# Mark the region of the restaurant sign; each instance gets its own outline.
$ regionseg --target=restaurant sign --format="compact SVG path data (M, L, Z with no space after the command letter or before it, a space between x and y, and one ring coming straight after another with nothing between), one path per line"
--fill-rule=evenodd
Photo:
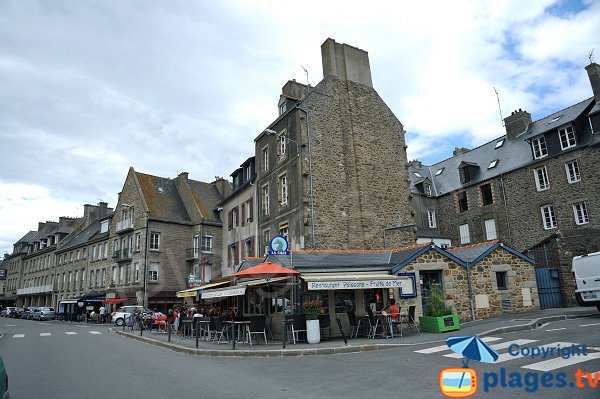
M200 286L202 285L202 280L200 276L194 275L189 275L188 278L187 284L189 288L193 287Z
M269 254L272 255L288 255L290 254L287 238L282 236L274 236L270 243Z
M227 297L243 295L245 294L246 288L245 286L241 287L236 287L223 289L219 289L203 291L201 295L202 299L218 298L223 297Z
M402 288L402 290L412 288L412 283L409 279L403 278L393 279L377 280L373 279L363 280L354 280L346 281L348 280L332 281L311 281L307 282L308 286L308 290L344 290L365 289L388 288Z

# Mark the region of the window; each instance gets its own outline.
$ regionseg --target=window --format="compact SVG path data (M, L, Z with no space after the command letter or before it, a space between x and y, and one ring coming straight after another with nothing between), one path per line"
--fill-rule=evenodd
M500 272L496 272L497 289L500 290L506 290L508 289L507 278L507 273L506 271L502 271Z
M561 146L561 149L564 150L575 146L576 145L576 141L573 126L569 125L559 129L559 134Z
M262 242L264 249L265 247L265 251L264 255L266 256L269 252L270 238L270 233L269 229L264 229L262 235Z
M498 159L491 161L488 167L488 169L491 169L496 167L499 161Z
M100 224L100 233L104 233L109 231L108 230L109 225L108 220L103 220Z
M76 253L76 260L80 260L80 254L81 256L80 251L81 250L77 250Z
M148 278L149 282L158 282L159 278L158 270L159 268L159 263L157 262L150 262L148 266Z
M231 211L231 224L233 228L235 228L239 226L239 219L240 221L239 214L239 209L240 208L236 207Z
M96 260L97 254L97 248L95 244L93 247L92 245L92 254L91 259L92 261Z
M288 201L288 193L287 176L286 174L279 176L279 186L280 190L279 192L280 196L279 201L280 199L280 204L283 206L287 205Z
M237 242L230 244L230 245L228 257L228 265L231 267L239 264L239 244Z
M125 267L123 266L119 266L119 281L118 279L119 284L123 284L125 280Z
M436 210L434 209L429 209L427 210L428 218L428 227L431 228L436 228Z
M241 224L243 227L246 223L246 203L242 203L241 208Z
M262 187L262 195L263 199L262 203L263 213L265 215L269 215L269 187L270 186L266 185Z
M481 186L480 187L481 197L483 206L485 206L493 204L493 196L492 191L491 184L485 184Z
M443 167L439 169L438 169L435 174L435 176L438 176L442 174L445 168Z
M497 149L503 146L505 139L500 139L502 140L497 141L495 147L495 149Z
M494 240L498 238L497 231L497 229L495 219L488 219L484 222L485 226L486 236L486 240Z
M460 239L460 243L462 244L466 244L470 243L470 235L469 226L468 224L464 224L459 226Z
M589 220L587 211L586 204L585 202L578 202L580 203L575 203L572 205L576 224L579 225L588 224Z
M418 172L413 172L416 177L421 178L422 178L422 175Z
M139 282L139 277L140 265L137 261L134 265L134 282Z
M464 166L460 168L460 175L461 183L464 184L469 183L471 180L471 174L470 167L468 166Z
M85 285L85 269L82 269L81 272L80 289L80 290L84 289Z
M432 195L432 190L431 185L427 184L424 184L424 191L425 195L430 196Z
M200 249L204 252L212 252L213 241L213 237L212 236L204 235L202 237L202 249Z
M286 146L287 142L287 138L286 138L285 134L281 134L278 138L278 156L281 158L285 157L287 148Z
M532 139L532 144L534 153L534 157L535 159L539 159L544 157L548 155L546 143L544 137L540 137L533 140Z
M94 280L95 276L95 274L94 270L90 270L90 274L89 285L90 288L93 287Z
M268 171L269 169L269 154L268 147L264 147L262 150L262 157L263 167L263 171Z
M248 237L250 238L245 239L244 244L245 242L245 256L246 258L253 257L254 255L254 238L252 237Z
M282 223L279 227L279 236L285 237L287 241L288 238L289 232L289 227L288 223ZM288 241L289 243L289 240Z
M62 264L61 263L61 255L58 255L57 262L58 265Z
M103 245L103 258L106 259L107 259L108 253L108 242L105 242Z
M118 277L118 270L116 266L112 268L112 283L113 285L117 283Z
M544 166L544 167L536 169L534 169L534 174L536 185L537 191L541 191L549 189L549 181L546 166Z
M459 212L464 212L468 210L468 199L467 192L465 191L461 191L463 192L458 193L458 202Z
M556 228L557 226L556 218L555 214L554 207L553 205L546 205L541 207L542 220L544 229L549 229Z
M133 265L131 264L130 263L127 267L126 279L126 283L130 284L132 282L133 274Z
M578 163L577 160L565 163L565 168L568 182L570 183L574 183L580 181L581 179L580 171L579 170Z
M135 249L136 251L140 251L141 247L141 235L140 233L136 233L135 238Z
M251 198L246 201L246 205L247 211L246 220L248 223L253 222L253 198Z
M150 237L150 244L149 249L152 250L159 250L160 248L160 233L158 232L151 232Z

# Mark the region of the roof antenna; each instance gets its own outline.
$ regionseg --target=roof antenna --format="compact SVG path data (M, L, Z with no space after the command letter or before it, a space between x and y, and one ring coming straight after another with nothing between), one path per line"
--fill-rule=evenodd
M499 95L494 86L493 88L497 97L497 100L499 108L500 117L501 119L502 127L505 127L504 120L502 115L501 108L500 104Z
M306 75L307 86L310 86L309 81L308 75L308 71L302 64L301 67L304 71Z
M593 47L590 53L588 59L589 57L590 64L594 63L593 62L593 55L594 49Z

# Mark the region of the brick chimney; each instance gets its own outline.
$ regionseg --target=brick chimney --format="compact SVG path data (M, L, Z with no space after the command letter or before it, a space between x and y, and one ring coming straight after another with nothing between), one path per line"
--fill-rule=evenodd
M294 79L287 82L282 88L282 96L287 98L300 99L307 94L308 90L308 86L298 82Z
M600 65L594 62L585 67L588 75L594 96L596 103L600 103Z
M421 161L417 160L413 160L409 162L410 166L415 167L413 168L419 169L423 166L422 165Z
M471 151L471 149L463 147L455 147L454 151L453 152L453 156L456 156L464 154L470 151Z
M334 39L328 38L321 46L323 73L324 78L331 77L342 80L352 81L373 88L368 53L365 51L349 45L336 43Z
M510 116L506 117L504 120L507 137L508 140L512 140L526 131L529 125L532 121L531 114L520 109L517 111L513 111Z
M106 202L99 202L98 205L100 211L99 216L99 218L101 218L105 217L108 213L108 207Z

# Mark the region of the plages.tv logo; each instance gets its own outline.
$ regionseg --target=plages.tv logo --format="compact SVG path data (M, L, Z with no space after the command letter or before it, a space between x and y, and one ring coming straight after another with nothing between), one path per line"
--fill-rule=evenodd
M468 367L469 360L474 360L482 362L493 363L498 359L499 355L496 351L476 336L467 336L463 337L451 337L447 339L447 345L455 352L465 357L462 368L446 368L441 370L438 379L440 390L444 396L452 398L466 398L474 395L477 391L478 385L477 374L475 370Z

